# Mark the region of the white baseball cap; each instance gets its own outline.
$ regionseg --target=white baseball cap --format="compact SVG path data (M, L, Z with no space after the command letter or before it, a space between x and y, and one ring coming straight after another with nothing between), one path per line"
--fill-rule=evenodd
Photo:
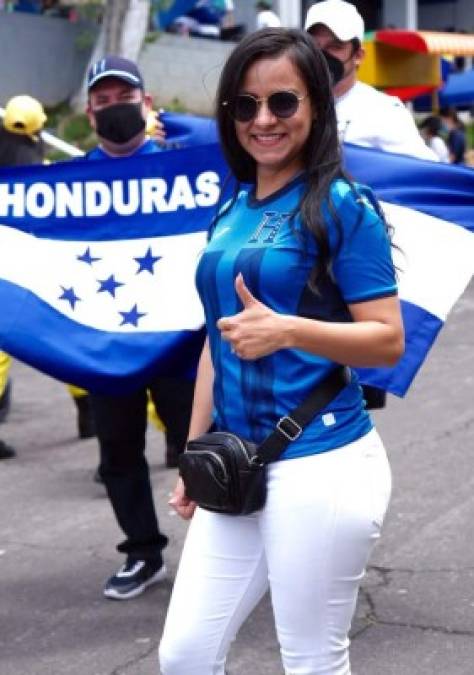
M305 30L308 31L316 24L322 24L329 28L336 36L340 40L344 42L356 38L362 43L364 35L364 21L354 5L343 0L324 0L311 6L307 13L305 24Z

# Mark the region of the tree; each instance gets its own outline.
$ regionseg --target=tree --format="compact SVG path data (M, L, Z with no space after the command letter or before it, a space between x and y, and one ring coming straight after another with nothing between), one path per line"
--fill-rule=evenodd
M105 0L104 9L100 32L96 41L81 87L71 100L72 107L77 110L83 110L87 100L87 73L89 66L107 54L114 54L123 56L132 60L136 61L140 52L147 30L151 4L149 0Z

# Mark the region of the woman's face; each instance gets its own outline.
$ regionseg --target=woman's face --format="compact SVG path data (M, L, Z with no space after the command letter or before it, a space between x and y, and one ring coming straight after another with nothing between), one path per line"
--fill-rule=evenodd
M306 85L296 67L286 54L276 58L263 58L253 63L248 69L242 82L239 94L249 94L258 99L265 99L273 93L282 91L295 93L301 99L294 114L287 118L280 118L271 112L266 100L259 103L256 116L248 122L235 121L237 138L242 147L255 159L258 179L267 174L281 173L289 179L296 173L304 168L303 159L303 150L311 130L313 114L311 103Z

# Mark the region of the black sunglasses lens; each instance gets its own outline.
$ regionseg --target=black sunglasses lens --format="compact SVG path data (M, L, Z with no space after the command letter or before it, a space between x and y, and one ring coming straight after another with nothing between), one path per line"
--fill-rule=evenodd
M242 122L247 122L253 119L257 113L258 104L256 99L249 95L238 95L235 99L233 107L232 105L231 113L235 120Z
M292 92L281 91L273 93L268 97L267 102L269 109L273 115L279 118L288 118L295 114L297 110L299 102L297 95ZM259 103L257 99L250 95L242 94L236 96L230 111L233 118L240 122L248 122L255 118L257 114Z
M277 92L268 97L268 106L272 114L279 118L288 118L295 114L297 110L299 102L298 97L292 92Z

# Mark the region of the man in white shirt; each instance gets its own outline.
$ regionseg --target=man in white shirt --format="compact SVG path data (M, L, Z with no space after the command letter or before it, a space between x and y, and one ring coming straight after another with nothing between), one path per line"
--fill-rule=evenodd
M325 0L311 6L306 17L305 28L313 37L316 43L325 53L331 67L331 60L335 67L333 72L338 71L339 80L335 82L334 91L339 132L341 141L434 161L438 159L434 152L427 146L418 131L412 116L399 99L381 92L357 79L357 70L365 55L362 45L364 33L364 21L354 5L343 0Z
M438 162L438 157L424 142L410 113L398 98L387 95L364 83L357 80L358 68L366 54L362 46L364 34L364 21L354 5L343 0L325 0L312 5L308 10L305 23L305 28L325 55L334 80L333 92L335 97L336 111L339 135L341 141ZM384 391L370 386L363 386L367 409L381 408L385 407L386 395Z

